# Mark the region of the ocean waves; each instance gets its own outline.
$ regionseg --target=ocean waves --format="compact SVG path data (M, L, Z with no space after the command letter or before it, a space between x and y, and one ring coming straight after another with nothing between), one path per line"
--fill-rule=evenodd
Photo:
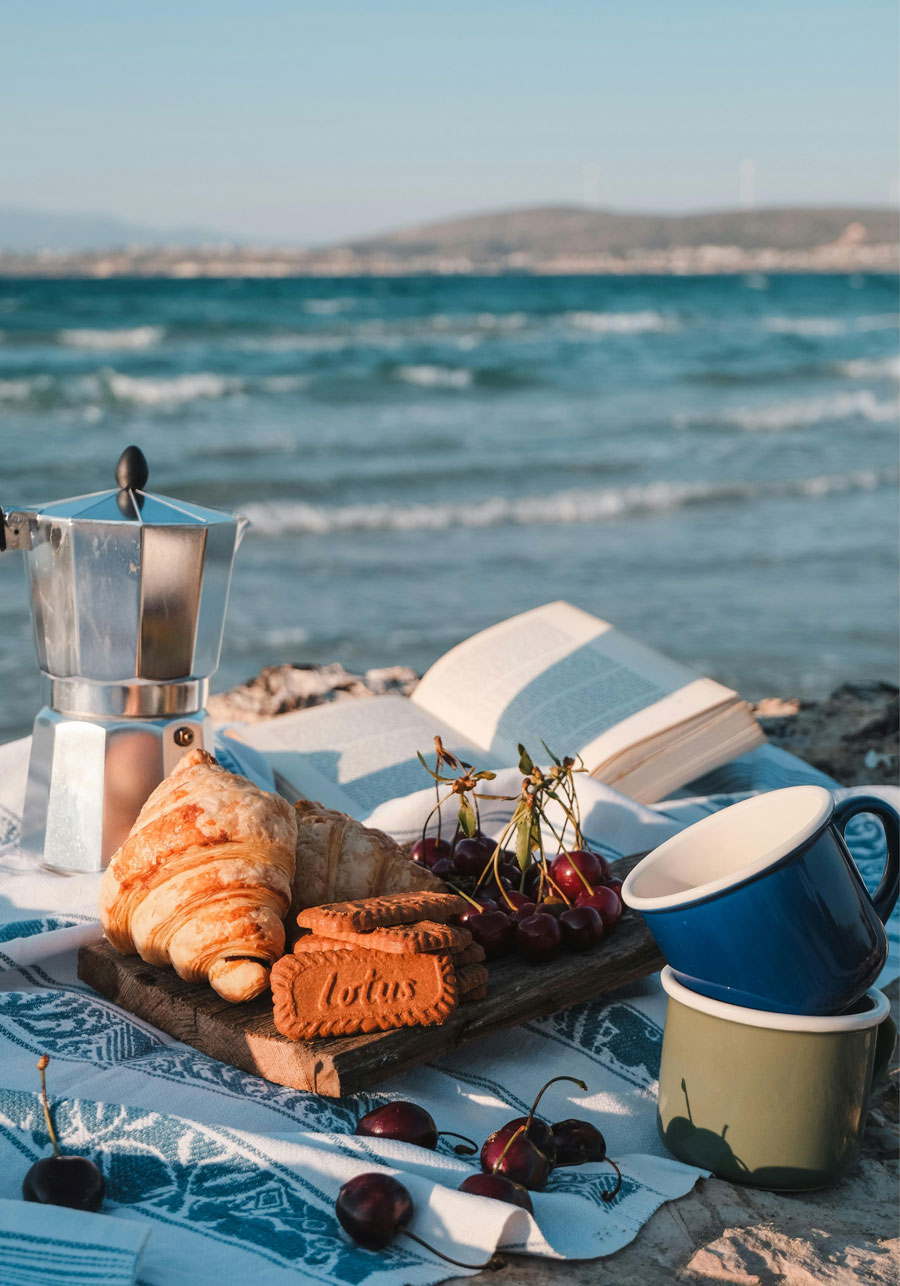
M736 428L745 432L778 433L849 421L861 421L873 424L891 423L899 417L896 399L878 399L871 390L864 389L807 398L797 398L750 406L734 407L715 407L707 411L676 414L673 418L674 427L681 429L707 429Z
M628 487L587 490L567 490L545 495L509 497L495 496L473 502L441 502L430 504L399 505L386 502L360 505L324 506L290 501L244 506L257 534L265 536L309 535L318 536L344 532L407 532L518 526L557 526L598 524L642 514L661 513L704 504L752 503L769 498L797 498L818 499L841 492L872 491L897 483L898 471L894 468L752 482L735 481L684 483L661 481Z
M141 350L154 347L162 341L166 328L156 325L143 325L129 328L111 329L92 329L78 328L62 329L58 334L59 342L70 347L92 350Z

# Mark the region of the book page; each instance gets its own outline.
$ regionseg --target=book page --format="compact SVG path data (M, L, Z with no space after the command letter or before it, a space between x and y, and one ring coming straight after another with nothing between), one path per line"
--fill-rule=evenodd
M730 691L619 633L607 623L571 605L557 602L524 614L485 631L452 650L431 667L411 700L441 718L451 717L474 745L485 748L500 761L515 762L517 742L524 743L535 758L542 754L541 739L557 754L581 752L589 769L620 750L624 740L616 734L607 748L603 740L612 729L623 729L625 743L637 741L696 712L703 705L714 706L733 695ZM675 692L685 692L685 700L664 708L658 706Z
M445 748L470 760L474 751L450 726L415 706L407 697L389 696L340 701L287 714L232 730L232 734L261 751L275 771L303 795L362 820L384 800L422 790L433 782L415 756L418 749L433 766L433 736L441 735Z

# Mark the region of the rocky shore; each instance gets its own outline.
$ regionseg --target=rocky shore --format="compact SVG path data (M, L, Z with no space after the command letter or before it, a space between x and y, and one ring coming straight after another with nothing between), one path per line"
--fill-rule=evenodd
M839 1185L821 1192L785 1195L741 1187L716 1179L700 1181L689 1195L660 1208L628 1247L602 1260L558 1262L509 1254L505 1269L460 1280L503 1286L645 1286L671 1282L695 1286L893 1286L898 1282L897 1190L900 1159L898 1144L898 1043L894 1049L887 1075L873 1091L862 1153L857 1166ZM769 699L757 703L755 712L771 741L811 762L844 784L897 783L898 770L898 688L885 682L845 683L825 700ZM413 671L400 666L352 676L339 665L313 666L270 666L246 684L210 698L209 710L215 720L258 720L308 706L390 692L411 693L418 679ZM888 987L894 1021L898 1022L898 983Z

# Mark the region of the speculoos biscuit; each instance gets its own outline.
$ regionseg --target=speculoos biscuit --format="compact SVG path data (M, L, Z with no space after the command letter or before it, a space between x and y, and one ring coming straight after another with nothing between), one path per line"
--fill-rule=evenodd
M391 926L414 924L420 921L445 923L465 909L468 904L464 898L450 893L409 892L383 895L364 899L321 905L301 911L297 917L297 924L324 936L345 936L347 931L359 933Z

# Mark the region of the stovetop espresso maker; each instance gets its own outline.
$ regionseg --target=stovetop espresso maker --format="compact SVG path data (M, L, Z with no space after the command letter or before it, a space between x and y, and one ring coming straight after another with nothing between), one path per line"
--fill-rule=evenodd
M35 643L45 703L35 720L24 810L22 846L49 866L70 871L101 871L124 839L147 797L188 749L212 746L211 724L205 712L209 678L218 665L234 555L249 521L245 517L145 492L149 469L141 451L132 445L118 459L115 489L5 513L0 508L0 549L22 549L31 596Z

